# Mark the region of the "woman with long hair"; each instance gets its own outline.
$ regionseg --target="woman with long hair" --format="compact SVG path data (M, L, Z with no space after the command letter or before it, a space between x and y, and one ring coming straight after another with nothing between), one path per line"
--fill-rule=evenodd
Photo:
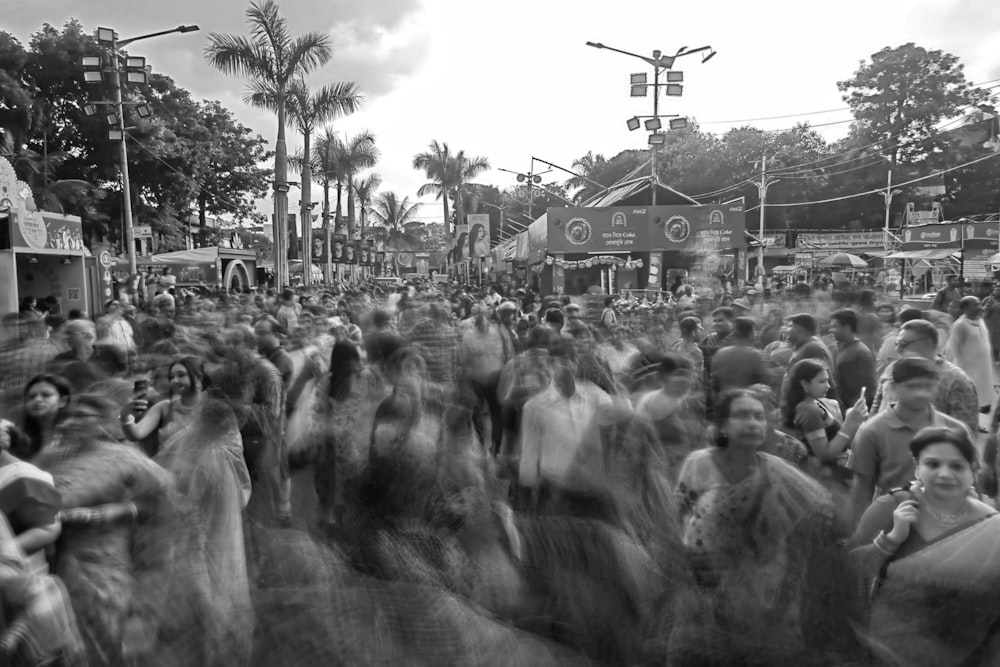
M715 446L690 453L683 465L675 491L682 524L681 535L697 584L676 610L677 624L668 645L677 664L694 663L771 665L776 664L844 664L845 654L855 650L849 626L850 589L836 536L833 507L829 493L816 482L778 458L761 452L768 427L767 409L753 391L741 389L724 392L715 409ZM827 662L812 660L820 654Z
M1000 570L997 566L1000 548L1000 517L994 508L976 499L974 481L978 466L977 449L965 430L931 426L919 431L909 446L916 465L915 480L909 488L893 490L872 502L847 545L869 592L868 636L871 650L886 664L925 664L945 667L994 665L1000 663Z
M787 384L781 425L792 435L808 446L811 459L806 463L810 473L825 483L846 491L852 476L846 465L850 446L856 433L867 417L868 413L864 392L855 404L843 415L836 400L825 398L830 386L830 372L826 365L814 359L802 359L789 370L790 380Z
M29 461L53 442L60 419L72 396L72 387L66 379L58 375L46 373L32 378L25 387L21 429L26 437L11 443L11 453L19 459Z

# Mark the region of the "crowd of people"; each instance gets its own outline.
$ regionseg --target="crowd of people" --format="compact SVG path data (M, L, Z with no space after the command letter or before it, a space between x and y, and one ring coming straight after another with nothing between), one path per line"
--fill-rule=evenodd
M413 283L387 293L335 287L174 297L172 284L106 304L96 318L31 299L5 319L0 365L0 652L16 664L103 665L549 664L678 665L920 665L978 667L1000 664L1000 519L997 515L995 351L979 299L956 289L923 309L877 299L873 292L746 294L713 301L679 279L664 308L639 319L623 316L624 300L537 295L529 289Z

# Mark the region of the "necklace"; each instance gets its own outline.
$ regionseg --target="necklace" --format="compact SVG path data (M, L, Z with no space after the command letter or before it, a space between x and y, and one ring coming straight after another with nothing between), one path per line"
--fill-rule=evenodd
M942 524L956 524L968 513L968 502L965 503L960 511L953 513L947 513L936 511L925 498L924 504L929 514Z

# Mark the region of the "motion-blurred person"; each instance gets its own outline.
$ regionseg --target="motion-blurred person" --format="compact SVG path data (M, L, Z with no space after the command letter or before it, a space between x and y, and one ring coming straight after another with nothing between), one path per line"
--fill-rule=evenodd
M101 396L80 395L67 407L60 423L58 445L41 452L34 464L52 475L62 501L62 533L57 543L54 571L64 583L75 610L90 665L124 665L123 642L126 628L142 627L148 639L165 610L163 596L168 551L161 546L148 548L165 502L170 480L169 474L134 447L118 443L110 436L109 427L114 419L115 406Z
M48 574L46 550L52 546L61 533L61 525L58 519L61 502L51 475L11 453L18 440L26 439L24 435L11 421L0 420L0 511L8 518L18 546L27 555L33 574Z
M127 358L124 351L105 345L97 343L96 328L93 322L83 319L70 321L65 325L64 330L70 349L54 358L49 367L51 371L65 377L77 392L84 391L93 383L106 378L123 375L127 368Z
M449 384L455 381L456 375L457 351L459 339L444 307L436 303L430 303L427 308L425 317L415 325L409 338L410 342L422 356L427 366L428 376L431 381L441 384Z
M682 527L682 539L694 571L696 588L677 600L676 623L668 642L671 664L796 664L810 661L817 653L847 662L855 647L847 613L851 601L845 567L835 542L836 533L830 496L820 485L780 459L761 452L768 428L767 408L751 390L742 389L722 395L715 411L715 446L692 452L684 463L676 489Z
M701 320L694 316L688 316L681 319L679 326L680 336L671 346L671 351L684 355L690 360L693 372L698 383L702 383L704 375L704 354L699 344L699 340L703 329Z
M882 346L877 355L876 362L876 370L879 377L883 374L888 365L894 361L900 358L896 343L902 325L909 321L917 319L922 319L922 310L912 307L906 307L901 310L896 318L895 327L885 335Z
M654 387L636 396L635 410L638 415L644 417L654 426L659 446L658 453L666 463L672 481L676 479L682 462L689 453L708 444L705 427L704 412L704 398L700 391L694 391L698 386L693 366L688 358L676 353L667 353L653 358L650 365L638 372L649 375L650 382L643 385Z
M982 305L982 318L989 333L990 345L993 355L994 362L1000 360L1000 284L995 284L992 293L983 300Z
M768 378L763 354L754 347L754 321L748 317L737 317L734 321L733 333L729 344L718 350L713 358L711 370L711 385L713 398L730 389L745 388L757 383L766 382Z
M498 388L500 375L506 363L516 355L516 349L509 331L490 319L488 312L484 309L477 317L474 328L463 335L459 349L459 359L463 383L472 393L478 406L473 412L477 425L477 430L482 442L489 444L490 451L495 455L499 452L502 443L503 429L502 411L498 396ZM487 429L482 419L482 407L487 409L492 428Z
M856 403L859 398L864 398L868 406L872 403L877 387L876 362L871 350L857 337L858 315L851 309L840 309L831 315L830 329L836 344L833 380L838 389L838 394L843 409L848 409ZM864 388L865 396L860 395Z
M927 320L911 320L902 326L897 336L896 349L902 358L922 358L933 362L937 368L938 376L935 393L932 402L936 410L960 421L974 434L980 430L977 391L976 387L963 370L938 355L938 329ZM895 362L888 366L879 378L878 390L871 408L872 413L884 411L897 400L898 395L895 389L892 373Z
M990 411L995 394L994 385L994 367L991 362L993 355L991 350L989 333L982 319L982 309L979 299L974 296L966 296L960 300L961 316L954 322L948 344L947 359L963 370L972 381L976 388L979 412L985 415Z

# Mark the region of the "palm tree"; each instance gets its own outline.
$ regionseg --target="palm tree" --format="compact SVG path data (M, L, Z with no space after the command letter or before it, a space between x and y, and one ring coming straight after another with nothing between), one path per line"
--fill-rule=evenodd
M397 236L401 234L406 224L415 220L420 204L410 204L408 197L403 197L401 201L395 192L387 192L376 197L371 213L374 219L382 226L390 230L390 236Z
M253 0L246 14L251 36L211 33L204 55L210 64L224 73L243 77L249 80L245 101L249 102L259 94L262 100L272 100L278 121L278 130L275 148L275 221L275 279L279 287L288 283L287 250L287 152L285 133L288 90L294 81L329 61L332 54L329 36L318 32L311 32L294 38L289 35L286 20L280 16L277 4L272 0Z
M464 199L466 192L466 186L471 184L472 179L490 169L488 161L485 157L466 157L463 149L453 155L447 143L435 140L430 143L428 152L418 154L414 156L413 167L424 171L431 181L423 185L418 191L418 196L434 195L443 200L444 214L444 223L447 229L449 217L448 199L454 196L456 204L456 221L460 224L464 217Z
M336 138L334 151L337 177L337 207L338 217L340 212L341 190L345 183L347 187L347 204L348 212L347 221L349 238L354 238L355 220L355 206L354 189L352 185L354 175L359 172L375 166L380 156L379 152L375 144L375 136L369 131L364 130L353 136L346 136L342 139Z
M594 155L591 150L585 155L572 163L572 168L578 175L567 180L566 184L567 188L580 188L574 196L574 200L578 202L584 201L600 191L593 183L599 169L608 163L602 154Z
M463 149L454 155L452 168L454 173L456 209L458 224L464 224L465 216L465 206L469 193L467 186L474 185L471 180L490 169L488 159L484 157L475 157L467 158Z
M367 219L366 212L370 211L375 193L381 184L381 177L377 174L370 174L369 176L354 180L352 186L357 198L357 201L360 208L360 229L362 237L364 237Z
M421 197L432 194L443 202L443 223L447 232L450 218L448 201L450 192L454 185L450 175L451 155L447 142L440 143L434 139L429 146L429 151L415 155L413 159L413 169L423 170L430 181L420 187L417 194Z
M354 83L338 83L324 86L313 94L303 79L298 79L289 87L288 110L303 137L302 155L312 155L311 146L311 138L317 126L338 117L352 113L360 107L364 99ZM312 160L301 160L301 217L303 248L311 248L311 172ZM255 100L254 105L272 107L268 100ZM293 244L296 237L292 234Z

